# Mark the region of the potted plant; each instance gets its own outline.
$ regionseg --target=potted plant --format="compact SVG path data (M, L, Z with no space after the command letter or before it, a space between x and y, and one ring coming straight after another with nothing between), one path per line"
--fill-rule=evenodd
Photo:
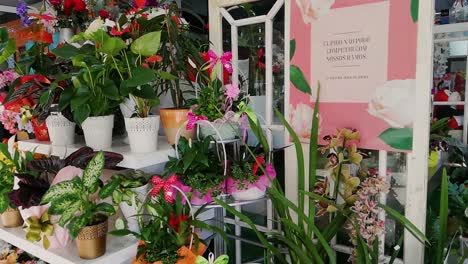
M178 186L187 193L191 193L191 203L199 205L209 203L213 201L213 197L216 197L224 191L224 181L223 170L216 152L210 146L212 138L208 137L198 141L194 141L188 140L182 137L178 144L178 158L169 156L169 160L166 164L163 176L167 178L176 175L179 177Z
M15 151L12 156L10 153L6 144L0 143L0 221L3 226L8 228L13 227L21 226L23 224L23 220L16 206L12 202L9 197L9 193L13 192L14 184L14 175L15 171L21 171L25 169L25 159L21 157L19 153ZM28 153L27 159L32 158Z
M172 107L164 108L160 109L161 122L165 132L168 143L172 145L175 143L175 136L180 127L181 129L181 136L188 138L195 138L195 130L186 128L181 126L187 121L187 115L191 102L186 98L188 94L192 94L195 84L191 81L193 78L193 71L188 64L189 61L199 65L203 65L203 60L199 53L201 47L208 44L196 38L191 29L189 24L181 16L182 12L176 3L171 3L165 13L161 41L161 47L160 54L162 58L161 69L170 73L178 78L163 84L163 93L169 93L172 100Z
M226 180L227 193L233 196L234 199L239 200L252 200L259 199L265 196L267 187L271 186L271 181L276 178L276 171L271 163L267 163L262 156L257 156L255 160L249 158L236 162L232 165L230 177ZM259 169L259 164L265 168L265 173Z
M91 160L86 167L81 178L77 176L70 180L61 182L51 187L42 198L41 203L44 204L50 203L49 213L52 215L60 215L59 225L68 229L72 238L76 239L79 254L82 259L93 259L105 254L106 248L106 236L108 228L108 216L115 214L115 210L113 206L105 202L99 203L96 201L94 196L98 190L100 181L100 177L105 163L104 152L98 152Z
M121 39L110 37L105 31L94 24L91 24L87 31L79 35L75 36L74 41L85 40L87 44L79 48L66 44L53 50L54 54L65 59L71 59L76 70L72 75L73 89L66 89L61 94L59 102L59 110L63 111L66 107L70 106L74 119L83 129L86 145L94 149L99 150L110 148L112 144L112 132L114 124L114 113L121 102L123 97L119 88L119 84L113 80L118 80L118 72L111 58L126 48L126 45Z
M225 238L224 233L216 227L212 227L200 221L196 220L197 215L201 212L203 208L199 208L196 212L191 211L191 206L183 200L186 199L174 188L169 186L167 190L166 188L153 189L152 198L145 203L150 218L148 222L140 224L140 232L136 233L125 229L117 230L110 233L121 236L124 235L133 234L136 238L140 240L138 247L136 256L132 263L137 264L162 263L175 264L195 264L197 256L202 256L206 248L206 244L200 239L194 228L202 228L218 232ZM169 196L166 190L171 192ZM172 192L174 193L174 198L172 198Z
M159 105L158 91L165 82L171 81L177 78L169 73L162 70L162 58L158 53L161 46L161 32L164 27L163 20L165 16L165 11L161 8L155 8L149 9L139 8L126 14L122 14L116 22L110 21L108 22L115 24L110 30L109 34L120 39L120 43L131 43L128 47L122 50L120 54L112 57L118 71L118 75L121 81L120 86L128 96L120 106L122 112L125 118L125 124L132 152L136 152L143 153L156 151L157 146L160 117L152 114L152 109Z
M142 214L142 205L145 201L149 191L149 176L142 171L136 170L125 175L121 174L116 174L111 177L110 181L103 186L99 193L100 198L104 199L111 196L114 204L120 206L122 213L127 221L127 225L128 229L134 232L138 232L138 221L142 220L138 216Z
M198 118L205 119L211 122L211 125L205 124L200 124L201 137L213 136L215 140L228 140L233 139L240 134L240 128L243 115L235 113L240 110L239 107L243 99L240 89L236 84L230 83L222 84L224 83L215 76L219 68L232 70L231 59L232 55L228 52L224 53L220 58L210 49L207 54L211 59L201 67L197 76L201 77L198 81L200 88L197 96L196 105L193 112ZM207 69L210 69L209 77L201 73ZM189 114L189 119L195 118ZM216 133L216 129L219 132L220 136Z

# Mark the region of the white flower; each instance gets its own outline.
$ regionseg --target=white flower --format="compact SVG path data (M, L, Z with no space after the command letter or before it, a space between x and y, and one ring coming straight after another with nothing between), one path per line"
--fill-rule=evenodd
M100 17L96 19L95 19L89 26L84 33L84 34L86 38L90 38L92 34L98 31L99 29L103 29L104 27L104 22Z
M314 110L309 104L300 103L297 104L295 109L291 106L290 122L291 126L300 139L310 139L311 135L312 122L312 118ZM322 119L319 114L319 134L320 134Z
M415 79L407 79L405 80L395 80L389 81L377 88L368 105L368 111L370 114L387 122L390 126L395 128L412 127L413 123L415 91Z
M312 22L313 20L318 19L322 16L327 14L330 10L332 5L334 4L335 0L296 0L296 3L301 11L302 16L305 24L306 23L307 24Z
M116 24L114 21L113 21L109 19L105 19L104 26L107 27L112 28L117 25Z

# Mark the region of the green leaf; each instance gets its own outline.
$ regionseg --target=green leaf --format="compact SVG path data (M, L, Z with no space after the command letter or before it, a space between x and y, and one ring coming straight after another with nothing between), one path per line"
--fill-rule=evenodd
M59 221L59 225L63 227L69 222L80 208L80 207L82 204L81 200L79 200L69 205L69 207L64 210Z
M68 87L62 91L59 100L59 110L62 111L67 107L69 106L72 99L73 98L74 90L72 87Z
M102 187L100 191L99 192L99 197L102 199L104 199L111 196L117 188L121 184L121 180L120 179L116 179L109 182L109 183Z
M419 11L419 0L411 0L411 6L410 8L411 12L411 16L414 23L416 23L418 21Z
M316 174L318 155L318 140L319 122L318 118L319 110L320 83L319 81L317 91L317 96L315 102L312 120L311 135L309 145L309 156L310 154L309 163L309 182L308 180L309 185L308 190L314 190L316 181ZM309 217L313 222L315 218L315 206L314 202L310 200L309 203ZM310 232L307 234L310 235Z
M161 31L156 31L158 32L154 32L148 33L140 37L134 41L131 45L131 51L135 54L147 57L151 56L156 54L160 46Z
M1 193L0 196L0 214L5 212L8 208L10 204L10 201L8 195L5 193Z
M144 99L154 99L154 100L158 98L152 86L148 85L143 85L135 88L132 92L133 95Z
M79 190L73 181L69 180L71 181L64 181L50 187L50 188L44 195L41 200L41 204L44 204L55 201L59 199L60 199L66 195L78 194Z
M385 210L385 211L399 222L404 225L405 228L415 237L422 243L427 243L427 245L430 245L430 242L422 232L412 223L405 217L393 209L385 205L381 204L378 205Z
M297 40L293 39L291 40L290 41L290 59L291 61L294 56L296 49L296 41Z
M77 124L81 125L90 115L91 111L90 107L88 104L84 104L77 107L77 108L74 112L74 118L77 123Z
M71 237L74 239L77 237L81 229L87 225L88 224L87 222L86 215L80 215L80 216L73 218L70 222L67 227L70 232Z
M114 214L116 213L115 209L111 204L107 203L101 203L97 205L96 210L96 211L105 213L105 214L109 216Z
M311 88L302 71L299 67L295 65L291 65L290 68L290 79L294 86L300 91L307 94L311 94L312 93Z
M97 191L99 179L102 174L103 168L104 168L105 160L104 154L101 150L93 157L86 167L83 173L83 183L84 189L90 194L92 194Z
M104 95L108 98L112 100L120 100L119 90L118 89L114 82L111 80L106 80L102 87L102 91Z
M55 48L52 52L54 54L59 57L69 59L75 56L80 54L80 49L79 49L74 46L69 44L68 44L63 45L63 46Z
M132 78L127 81L126 85L130 87L134 87L141 86L147 84L151 82L157 78L153 70L140 66L139 67L133 68L131 71Z
M401 150L411 150L412 148L413 132L412 128L389 128L383 132L378 137L388 145L393 148Z
M51 205L48 211L50 215L60 215L73 205L78 201L80 200L79 196L73 194L69 195L67 194L60 198L61 199L56 199L52 201Z
M439 223L439 235L437 240L436 257L435 263L443 263L444 257L444 251L447 241L447 231L448 209L448 205L449 207L448 200L448 179L445 167L443 170L441 186L440 200Z
M178 77L174 75L171 74L171 73L163 71L159 71L158 74L161 79L166 80L174 80L178 79Z
M112 37L110 38L105 38L99 51L106 54L111 56L115 56L119 54L121 51L127 47L126 43L120 38Z
M8 58L15 54L16 50L16 44L15 39L9 39L6 46L5 47L1 52L0 57L0 64L1 64L8 60Z

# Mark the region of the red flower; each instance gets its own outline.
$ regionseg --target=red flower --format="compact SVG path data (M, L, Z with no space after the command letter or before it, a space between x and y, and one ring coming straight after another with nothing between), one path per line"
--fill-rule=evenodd
M86 3L82 0L77 0L73 1L75 2L75 9L77 12L81 12L86 10Z
M61 6L62 0L49 0L49 3L55 7L59 6L60 4Z
M99 12L99 16L103 19L105 19L109 18L109 12L105 10L100 10Z
M145 62L150 63L155 63L160 62L162 61L162 57L158 55L155 55L151 56L145 59Z
M171 18L177 25L178 29L180 29L182 27L180 18L176 16L171 16Z
M150 68L149 64L145 63L144 63L141 65L145 68Z
M136 0L134 1L136 6L140 8L141 8L145 7L146 1L147 0Z
M258 171L259 167L258 163L263 164L264 162L264 158L262 157L256 157L256 161L258 161L253 164L252 171L253 175L256 175Z
M111 30L110 33L113 36L121 36L126 33L130 30L130 27L126 27L125 29L119 31L115 25Z
M173 212L171 212L170 215L168 223L170 227L171 227L178 233L179 231L181 222L186 221L188 220L190 216L188 215L183 215L175 216Z

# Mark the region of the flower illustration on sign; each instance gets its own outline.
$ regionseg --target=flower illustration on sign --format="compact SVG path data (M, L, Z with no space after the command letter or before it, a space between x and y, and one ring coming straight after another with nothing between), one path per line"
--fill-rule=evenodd
M330 10L332 6L335 2L335 0L296 0L296 3L300 10L304 21L304 23L308 24L312 22L313 20L318 19L322 16L327 14Z
M396 128L412 127L413 123L413 113L415 94L415 79L407 79L405 80L391 80L378 87L372 97L369 103L368 110L370 114L387 122L391 127Z
M290 108L292 109L290 116L290 122L291 126L299 137L300 138L309 140L311 136L312 120L314 109L308 104L300 103L297 104L295 109L291 104ZM322 125L322 118L318 114L319 126L318 134L320 134Z
M394 80L388 81L376 89L369 102L368 109L368 113L386 122L391 127L379 134L379 138L388 145L396 149L405 150L412 150L412 131L414 116L413 117L414 110L415 92L416 84L414 79L406 79L404 80Z

